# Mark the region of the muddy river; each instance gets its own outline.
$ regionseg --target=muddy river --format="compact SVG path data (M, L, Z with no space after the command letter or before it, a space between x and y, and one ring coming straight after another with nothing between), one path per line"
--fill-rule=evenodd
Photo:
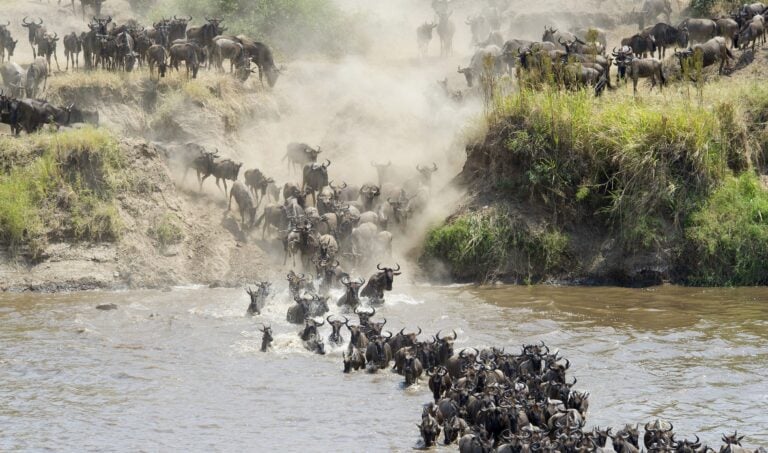
M297 336L298 327L284 321L289 299L284 288L273 297L261 318L244 318L248 297L242 290L177 288L167 292L99 292L53 295L0 295L0 451L20 450L89 451L129 450L147 451L407 451L419 444L418 423L422 405L431 398L426 384L403 390L401 377L389 372L342 375L341 349L333 349L324 358L305 352ZM673 422L679 435L702 434L702 439L719 448L720 432L737 428L747 434L745 445L768 445L768 291L764 289L693 289L666 287L642 290L607 288L509 287L492 288L408 286L398 283L379 312L393 330L423 328L425 333L455 327L459 335L456 348L499 344L515 351L522 342L544 341L571 360L571 373L578 378L577 388L592 392L588 425L614 425L663 418ZM271 323L275 332L275 351L260 353L259 321ZM94 310L101 303L117 303L117 311Z

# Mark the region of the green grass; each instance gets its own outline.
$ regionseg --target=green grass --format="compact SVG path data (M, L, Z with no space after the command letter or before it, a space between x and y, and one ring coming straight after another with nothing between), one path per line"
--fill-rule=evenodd
M686 246L681 257L682 265L687 268L687 283L698 285L745 285L768 284L768 205L768 192L761 185L757 177L749 171L738 177L728 177L722 186L717 189L701 208L691 215L689 225L685 231Z
M126 186L121 170L125 164L115 139L105 130L87 127L82 129L59 132L42 132L18 138L0 137L0 149L15 151L2 154L2 168L10 169L0 173L0 244L8 246L11 251L27 253L34 257L42 251L48 239L95 241L115 241L120 236L120 221L114 202L114 194ZM10 163L6 159L9 155L14 157Z
M148 233L149 236L155 239L160 250L165 250L168 246L180 243L184 238L183 228L179 224L180 220L177 216L170 214L165 214L164 216L156 220L155 224L149 228Z
M689 90L687 83L667 87L663 94L634 96L624 86L597 99L588 91L562 92L546 86L498 96L486 112L489 133L468 149L468 160L484 167L477 172L476 189L499 200L488 210L463 215L428 233L424 256L444 260L453 274L483 279L488 275L519 273L519 263L526 263L534 281L574 264L564 226L587 224L617 241L623 253L669 253L680 258L673 273L679 282L707 285L748 285L768 282L764 274L768 244L763 215L767 199L754 174L765 166L768 137L768 88L757 82L719 79L702 86L700 90ZM498 209L511 199L519 206L529 206L539 211L533 218L546 218L552 225L542 231L532 231Z
M461 279L479 279L483 281L492 280L498 276L512 273L526 281L539 280L562 270L569 262L569 238L564 234L555 228L545 228L533 231L501 209L489 208L482 211L464 214L445 225L431 229L426 236L424 257L428 259L437 259L447 264L452 275ZM525 269L508 270L509 261L513 259L524 264Z

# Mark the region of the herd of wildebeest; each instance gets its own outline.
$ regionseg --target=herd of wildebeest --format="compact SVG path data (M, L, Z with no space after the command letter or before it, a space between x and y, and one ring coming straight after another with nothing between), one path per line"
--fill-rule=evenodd
M490 78L516 74L521 82L546 81L566 89L593 88L598 96L607 88L614 88L611 84L611 67L616 66L616 82L632 80L635 93L639 79L649 79L652 88L657 86L661 89L669 81L662 64L668 48L674 48L674 55L678 60L680 72L695 80L699 69L718 64L720 74L734 57L733 48L750 49L754 53L757 45L765 43L767 7L762 3L744 4L728 16L713 18L685 18L675 25L671 24L672 5L669 0L644 0L641 9L627 14L622 20L636 22L639 28L637 33L625 38L608 53L606 31L598 27L587 27L569 31L547 26L539 42L514 37L514 26L506 33L501 30L510 5L509 0L489 0L488 6L478 14L468 17L465 22L471 29L471 44L477 47L467 67L459 67L458 72L464 75L469 88ZM419 52L423 57L427 54L434 29L440 42L440 56L452 54L455 26L451 18L451 4L456 0L432 0L436 19L419 26L416 33ZM645 23L653 23L660 18L667 21L646 27ZM447 82L440 82L447 89Z
M11 60L19 40L14 38L8 28L10 21L0 25L0 74L3 80L4 91L0 92L0 122L10 125L15 135L23 130L28 133L37 131L45 124L64 126L83 122L98 123L98 112L85 112L71 105L63 107L53 105L41 98L51 71L51 58L60 72L57 54L59 39L63 44L66 70L79 68L82 54L84 70L132 71L136 66L148 65L150 79L165 77L168 67L178 71L183 62L188 77L196 78L201 65L223 71L225 60L229 60L229 71L242 82L246 81L254 72L271 87L276 83L281 70L275 65L271 49L266 44L254 40L245 35L223 35L226 30L220 18L206 18L201 26L188 26L192 17L163 18L148 28L133 19L117 25L110 16L100 17L94 16L87 25L88 31L72 32L61 37L54 31L49 31L42 18L32 19L24 16L20 25L28 30L28 40L34 59L31 64L23 66Z

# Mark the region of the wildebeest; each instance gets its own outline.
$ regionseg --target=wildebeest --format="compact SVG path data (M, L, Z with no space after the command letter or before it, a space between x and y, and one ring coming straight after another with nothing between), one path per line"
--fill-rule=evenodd
M655 45L658 50L658 59L664 59L667 47L672 46L684 48L688 47L689 34L687 29L674 27L665 23L657 23L651 30L650 34L653 36Z
M185 62L186 70L186 76L189 77L190 69L192 70L192 78L196 78L199 67L199 61L196 46L191 43L178 43L172 45L169 50L170 58L170 66L174 68L177 72L179 69L179 65L182 61Z
M343 344L344 340L340 332L342 327L350 320L344 316L344 321L338 320L332 320L330 314L326 319L330 326L331 326L332 330L328 337L329 343L339 346Z
M563 50L564 48L562 42L572 42L576 40L576 36L569 32L564 32L559 30L552 27L545 26L545 30L542 36L541 42L548 42L552 43L559 49Z
M720 62L719 73L722 74L727 61L734 58L733 54L727 46L724 38L720 37L716 37L703 44L697 44L683 51L675 52L675 54L678 58L683 69L687 62L692 62L694 58L701 58L702 65L705 67L715 64L716 62Z
M192 16L188 16L188 18L179 18L174 15L172 20L168 23L168 40L173 41L177 39L184 39L186 36L186 31L188 23L192 21Z
M238 35L237 37L243 46L245 53L258 68L259 80L263 85L263 77L266 76L269 87L274 87L281 71L275 64L273 54L270 48L264 43L254 41L242 35Z
M366 279L360 278L353 281L346 277L342 277L340 282L346 287L345 293L341 296L337 302L337 305L341 307L345 307L349 309L354 310L360 305L359 292L360 289L365 282Z
M39 89L42 82L43 86L42 91L46 90L48 73L48 66L44 57L37 57L27 70L25 84L26 95L31 98L38 97L40 93Z
M417 28L417 44L419 53L422 58L426 57L428 53L428 48L432 38L432 34L433 30L437 27L438 23L431 23L425 22Z
M405 385L408 386L416 384L423 373L423 366L420 360L416 357L411 356L406 358L404 366L403 372L405 379Z
M365 354L366 359L369 371L375 371L381 369L386 369L392 359L392 355L391 348L386 341L391 336L391 332L389 337L385 338L380 335L373 335L369 338L369 342Z
M443 11L438 13L438 21L437 32L440 40L441 48L441 56L449 56L453 54L452 42L455 31L455 26L453 22L450 18L451 13L453 12Z
M258 207L263 199L266 195L269 184L274 183L274 179L270 177L266 177L259 169L250 169L245 171L244 175L245 183L250 189L256 201L256 206Z
M458 416L454 415L445 419L443 424L444 442L447 445L451 444L469 432L469 427L466 421ZM502 452L501 448L497 451Z
M360 294L362 297L366 297L374 301L380 302L383 301L384 291L391 291L394 278L394 276L401 275L399 263L395 269L386 267L382 268L379 263L376 268L380 271L370 277L367 284Z
M151 79L155 69L157 67L158 79L164 77L165 77L167 68L167 58L168 54L166 49L161 45L155 44L150 46L146 53L147 62L149 67L150 75Z
M302 168L308 164L316 163L318 155L322 152L319 146L315 149L314 149L305 143L300 143L292 142L287 145L286 149L286 153L281 160L284 162L287 158L289 167L294 168Z
M21 66L14 62L7 62L0 66L0 75L2 78L4 87L10 88L10 96L17 97L22 96L26 81L26 71Z
M190 155L185 166L185 171L182 181L185 181L189 170L194 169L196 173L200 192L202 189L202 184L206 178L213 174L214 165L216 160L218 157L218 150L210 152L205 150L203 147L194 143L188 143L185 147L198 151L197 155L193 157Z
M660 92L666 83L661 61L654 58L639 58L630 56L616 58L616 62L620 72L633 80L633 92L637 94L637 85L640 78L651 78L651 89L658 84Z
M419 427L420 433L424 443L424 447L430 447L435 444L440 434L441 430L440 426L437 421L432 415L425 411L425 412L422 416L422 421L420 425L416 425Z
M364 368L366 364L365 357L360 349L351 345L348 352L343 353L344 367L344 373L349 373L352 369L357 370Z
M190 41L195 41L210 52L212 48L214 38L222 34L227 29L221 26L222 19L218 18L209 18L205 17L206 23L200 26L194 27L189 27L186 31L186 38Z
M5 26L10 25L10 21L8 21L8 25L4 26L0 23L0 63L4 63L7 51L8 60L9 62L14 54L15 48L19 40L14 40L9 30Z
M82 50L82 42L79 36L74 31L64 36L63 40L64 48L64 52L66 60L66 65L65 70L68 70L71 59L73 68L79 67L79 54Z
M296 324L302 324L306 318L311 317L321 316L328 312L327 299L316 294L304 294L304 295L293 297L296 304L291 306L288 310L287 315L287 321Z
M260 329L263 335L262 334L261 352L266 352L270 348L273 341L272 331L271 326L267 326L262 324L262 329Z
M237 203L239 212L241 217L241 229L245 230L247 224L248 228L254 224L257 209L252 196L248 188L244 184L239 181L235 181L231 189L228 199L228 210L231 209L232 198L234 197Z
M310 351L321 355L325 354L325 352L323 340L318 331L318 327L324 325L325 321L319 323L313 319L309 317L305 319L305 327L300 336L306 349Z
M261 282L257 284L257 289L254 291L249 287L245 289L250 298L250 303L247 310L247 315L259 314L266 304L266 300L270 293L271 282Z
M29 43L32 49L33 54L33 58L37 58L37 53L35 47L40 41L44 35L46 31L45 27L43 25L43 18L38 18L40 22L27 22L27 16L25 16L22 21L22 27L27 28L28 32L28 37Z
M221 36L214 38L212 47L213 51L212 57L214 61L216 68L223 72L223 62L226 58L230 60L230 72L233 72L236 65L242 66L245 61L245 56L242 44Z
M303 167L303 178L302 187L304 191L311 191L313 202L317 203L316 192L329 184L328 173L328 168L331 163L329 159L323 164L319 164L315 163L307 164Z
M734 19L727 17L723 17L725 18L713 19L716 23L717 27L717 35L726 39L730 43L730 47L734 49L735 43L734 44L735 36L739 31L740 28L738 23Z
M58 63L56 52L57 43L59 39L57 34L54 31L54 34L45 33L42 37L37 40L38 48L37 55L45 57L48 68L50 73L50 61L52 55L57 66L57 70L60 70Z
M469 433L463 436L459 439L459 453L489 453L493 451L493 446L494 442L493 438L489 439L476 434Z
M344 323L350 332L351 337L348 349L348 354L352 354L354 347L361 351L366 350L369 342L367 337L363 330L363 325L351 325L348 323Z
M621 39L621 46L628 46L637 58L644 58L650 55L651 57L656 51L656 43L653 35L649 33L639 33L627 38Z
M503 62L501 56L501 49L497 46L488 46L475 52L470 61L470 65L465 68L459 67L457 72L464 74L468 86L472 87L476 81L502 74L504 70Z
M743 50L747 48L751 45L753 53L755 50L755 45L764 37L765 28L762 22L753 20L737 33L733 38L733 45Z
M237 181L240 169L243 164L241 163L235 162L230 159L223 159L225 160L213 163L212 174L215 178L216 186L220 188L219 181L223 179L224 191L226 197L228 193L227 184L227 179L235 182Z
M466 25L469 25L471 34L471 45L476 45L491 32L490 26L486 18L482 15L476 15L467 18L465 22Z
M703 43L717 36L717 23L710 19L701 19L689 18L682 21L677 27L687 29L689 36L690 43Z

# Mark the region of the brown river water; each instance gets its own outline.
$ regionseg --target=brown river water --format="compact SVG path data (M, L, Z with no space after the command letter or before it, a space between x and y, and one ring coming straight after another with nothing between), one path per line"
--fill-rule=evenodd
M298 327L285 322L288 299L285 287L276 292L261 317L244 318L249 297L240 289L175 288L171 291L90 292L70 294L0 295L0 451L35 450L80 451L407 451L419 445L418 423L422 405L431 399L426 383L403 390L401 377L391 372L342 374L342 349L333 349L324 357L305 352L297 338ZM649 421L658 417L672 421L680 437L696 433L717 449L721 432L737 429L747 435L744 446L768 445L768 289L695 289L671 287L644 289L503 286L494 288L410 286L397 283L376 315L386 317L391 330L423 328L425 333L455 328L459 335L456 347L502 345L516 351L523 342L544 341L572 361L570 373L579 379L576 388L592 392L587 424L600 426ZM271 322L275 335L274 351L260 353L259 321ZM117 303L118 310L102 311L93 308L99 303Z

